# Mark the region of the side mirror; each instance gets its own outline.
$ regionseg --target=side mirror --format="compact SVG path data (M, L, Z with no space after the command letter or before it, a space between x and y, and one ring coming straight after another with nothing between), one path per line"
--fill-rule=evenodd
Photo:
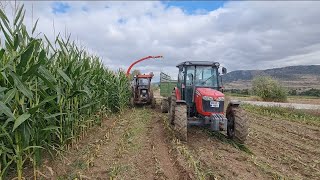
M222 67L222 74L226 74L227 73L227 69L224 67Z

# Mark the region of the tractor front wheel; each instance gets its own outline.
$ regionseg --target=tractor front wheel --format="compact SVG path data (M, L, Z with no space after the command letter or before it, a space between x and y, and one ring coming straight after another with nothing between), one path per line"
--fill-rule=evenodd
M169 117L171 125L175 126L174 127L174 130L177 135L178 138L183 141L187 141L187 105L183 103L177 103L176 99L176 95L175 92L173 92L170 99L171 103L170 104L170 108Z
M228 120L227 129L227 134L230 139L236 138L240 143L244 143L246 141L248 134L248 119L246 114L245 111L238 106L235 106L229 105L227 109L226 116Z
M186 104L182 104L178 103L180 104L176 104L175 110L174 121L174 128L177 133L179 139L183 141L187 141L187 106Z

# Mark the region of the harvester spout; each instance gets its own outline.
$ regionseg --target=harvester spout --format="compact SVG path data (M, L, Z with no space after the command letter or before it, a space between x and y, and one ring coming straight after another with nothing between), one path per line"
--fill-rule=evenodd
M145 60L150 59L163 58L163 56L148 56L146 57L145 57L136 61L130 65L127 71L126 76L128 77L133 66L138 63Z

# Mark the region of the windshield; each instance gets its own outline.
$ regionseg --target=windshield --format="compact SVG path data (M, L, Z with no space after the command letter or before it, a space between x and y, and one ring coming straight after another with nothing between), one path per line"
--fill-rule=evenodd
M149 84L149 80L145 78L142 78L138 79L139 86L140 85L148 85Z
M195 85L198 86L218 87L217 68L206 66L197 66L196 68Z

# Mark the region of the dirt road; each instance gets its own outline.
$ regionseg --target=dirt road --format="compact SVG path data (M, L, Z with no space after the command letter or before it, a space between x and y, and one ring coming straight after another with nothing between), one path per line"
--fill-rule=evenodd
M250 129L249 138L245 146L225 138L221 133L213 133L204 128L190 127L188 134L189 138L187 143L183 143L176 139L167 119L167 115L148 108L135 108L119 116L108 117L103 121L102 126L91 129L85 137L69 151L63 154L62 158L46 162L40 171L46 179L165 179L292 179L320 179L320 127L289 121L285 119L273 119L249 113Z
M299 109L311 109L315 110L316 109L320 109L320 105L311 104L307 104L291 103L287 103L271 102L254 101L241 101L241 102L253 105L263 106L267 107L274 106L290 108Z

